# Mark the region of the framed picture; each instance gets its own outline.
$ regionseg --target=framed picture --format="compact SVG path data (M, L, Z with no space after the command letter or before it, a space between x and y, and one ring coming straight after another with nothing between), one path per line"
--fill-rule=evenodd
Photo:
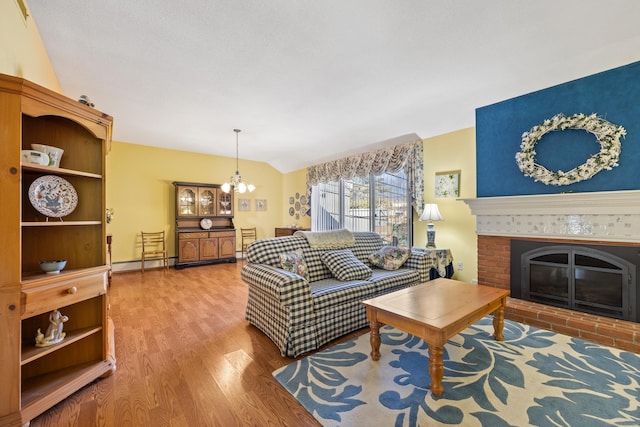
M266 199L256 199L255 201L256 211L265 211L267 210Z
M450 171L436 172L435 179L435 198L454 198L460 196L460 176L461 172L459 169L454 171Z
M238 199L238 210L241 211L250 211L250 199Z
M290 197L289 200L289 204L292 205L294 204L294 197Z

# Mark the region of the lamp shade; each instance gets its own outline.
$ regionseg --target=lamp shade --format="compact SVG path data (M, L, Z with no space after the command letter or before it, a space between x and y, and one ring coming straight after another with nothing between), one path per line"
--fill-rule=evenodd
M437 204L433 203L434 204L425 204L423 211L419 219L421 221L438 221L443 220L443 218L439 211Z

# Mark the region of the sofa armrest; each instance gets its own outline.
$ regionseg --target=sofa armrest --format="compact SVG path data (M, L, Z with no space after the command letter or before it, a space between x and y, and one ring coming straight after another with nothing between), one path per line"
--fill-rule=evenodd
M407 261L405 262L404 267L416 270L418 271L420 278L420 282L425 282L430 280L430 272L431 268L435 266L431 257L427 255L424 251L416 250L412 249L411 254Z
M292 312L307 308L312 311L312 294L308 282L299 275L286 270L274 267L264 264L249 263L242 268L241 275L243 281L251 287L258 287L263 292L271 296L281 304L292 308Z
M413 268L419 271L421 281L425 281L430 280L430 272L432 268L436 269L440 277L450 277L453 273L452 266L453 258L449 249L432 249L412 248L411 255L405 265L409 268Z

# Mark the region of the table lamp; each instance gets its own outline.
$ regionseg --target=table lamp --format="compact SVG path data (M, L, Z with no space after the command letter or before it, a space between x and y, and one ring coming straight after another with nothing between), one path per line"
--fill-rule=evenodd
M434 204L425 204L423 211L419 219L421 221L430 221L427 225L427 248L435 248L435 227L433 221L444 220L440 213L437 204L433 203Z

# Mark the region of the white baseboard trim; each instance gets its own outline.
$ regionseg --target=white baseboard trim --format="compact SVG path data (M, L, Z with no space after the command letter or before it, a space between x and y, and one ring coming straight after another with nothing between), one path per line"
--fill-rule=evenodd
M141 271L142 268L140 260L134 260L130 261L117 262L112 264L112 272L116 273L118 272ZM159 268L163 268L162 260L158 259L159 260L154 260L145 261L145 269ZM176 259L175 257L169 257L169 266L171 267L175 265ZM236 256L238 260L242 259L242 253L237 251Z
M140 260L131 261L117 262L112 264L112 272L116 273L119 272L137 271L141 271L142 268ZM150 260L145 262L145 269L162 268L163 264L162 260ZM169 258L169 267L173 266L175 263L175 258Z

